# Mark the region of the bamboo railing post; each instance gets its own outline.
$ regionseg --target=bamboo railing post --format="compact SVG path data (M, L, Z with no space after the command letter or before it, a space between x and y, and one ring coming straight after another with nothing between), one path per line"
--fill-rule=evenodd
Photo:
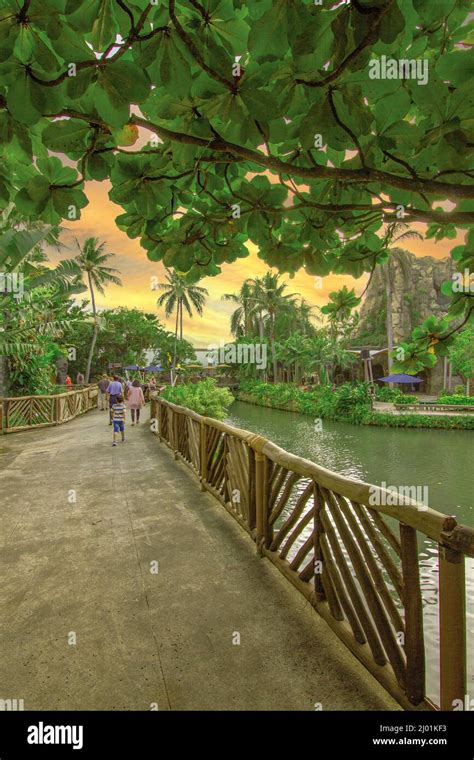
M269 549L273 540L273 527L270 523L269 504L269 500L271 488L271 482L270 484L272 469L272 464L266 455L263 465L263 502L262 506L264 542L265 548Z
M173 441L174 457L177 461L179 452L179 430L178 426L179 422L179 414L173 410L173 421L172 425Z
M401 559L404 591L405 631L404 646L406 657L406 690L409 701L414 705L420 704L425 695L425 661L423 627L423 612L418 558L417 531L401 522L400 526L401 546Z
M168 407L168 439L170 443L171 447L173 451L175 460L178 460L177 449L178 444L177 439L177 431L176 420L177 416L173 408Z
M248 507L248 526L253 536L256 526L256 480L255 482L256 458L255 451L249 446L247 447L248 453L248 501L247 499Z
M200 422L200 486L201 490L205 491L205 484L207 477L207 427L205 421L202 419Z
M4 403L3 399L0 399L0 434L2 434L5 432L4 429L4 420L3 411Z
M318 491L317 484L313 481L314 517L313 537L314 541L314 579L315 601L320 602L325 599L325 593L322 580L322 569L323 557L321 545L321 536L324 530L322 525L321 518L322 499L321 495Z
M60 405L61 401L59 396L55 398L54 411L54 420L53 420L56 425L61 423L60 422Z
M228 461L229 447L228 441L228 437L225 433L223 437L222 447L222 451L221 455L223 459L223 494L224 502L228 502L231 500L232 496L229 491L229 472L230 462Z
M160 402L158 402L158 432L160 443L164 440L163 432L164 426L163 421L166 410L165 406Z
M439 613L440 645L440 704L441 710L449 711L453 710L455 700L461 700L463 706L466 692L466 627L465 604L465 563L463 554L439 544Z
M264 481L265 455L259 451L255 451L255 497L256 519L256 540L257 546L259 549L264 537L264 511L263 507L264 489Z

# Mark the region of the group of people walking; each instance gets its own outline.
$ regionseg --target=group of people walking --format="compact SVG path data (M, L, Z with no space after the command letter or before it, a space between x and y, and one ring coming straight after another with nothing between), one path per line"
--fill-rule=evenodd
M120 432L122 443L125 439L126 408L130 410L132 426L140 423L140 412L145 403L143 388L139 380L129 380L123 381L117 374L111 378L104 374L98 384L98 408L103 411L109 409L109 425L113 427L113 446L117 445L116 437ZM156 389L156 382L153 377L148 384L149 391Z

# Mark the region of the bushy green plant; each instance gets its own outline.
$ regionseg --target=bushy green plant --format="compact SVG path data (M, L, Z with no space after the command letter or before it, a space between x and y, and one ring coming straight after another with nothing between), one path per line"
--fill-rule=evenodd
M370 399L368 394L367 383L348 383L338 386L335 390L329 385L318 386L310 391L306 391L296 386L288 384L267 384L254 381L243 381L239 387L242 393L263 404L275 408L284 408L307 414L313 414L318 417L352 422L358 424L362 421L370 409Z
M359 424L370 410L370 400L368 396L366 384L362 383L355 384L344 384L338 387L334 390L329 386L325 386L317 401L317 412L320 417L344 421L348 421Z
M418 404L419 400L417 396L410 394L401 394L399 398L396 401L397 404L407 405L412 404Z
M45 336L38 336L35 348L22 355L18 355L10 360L10 379L11 395L48 395L54 392L55 387L55 359L63 354L58 345Z
M364 421L364 424L391 427L418 428L464 429L467 430L474 430L474 416L462 415L447 415L441 416L420 414L420 413L394 415L389 413L371 412Z
M456 384L453 389L449 389L443 388L439 393L439 398L456 395L457 396L461 395L462 397L465 393L465 386L462 384Z
M398 389L387 387L383 387L376 385L375 388L375 400L382 402L398 402L398 399L402 396L402 392Z
M224 419L231 404L234 400L232 393L226 388L217 387L216 380L212 378L198 382L167 387L161 396L167 400L178 405L186 407L201 415L221 420Z
M474 405L474 398L469 396L461 395L444 395L439 397L436 402L437 404L454 405Z

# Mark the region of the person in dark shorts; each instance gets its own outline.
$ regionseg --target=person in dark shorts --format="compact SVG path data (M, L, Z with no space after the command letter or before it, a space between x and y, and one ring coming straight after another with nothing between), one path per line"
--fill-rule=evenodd
M121 432L121 439L123 443L125 440L125 423L126 413L123 395L118 395L111 409L113 426L113 446L117 446L116 437L117 433Z

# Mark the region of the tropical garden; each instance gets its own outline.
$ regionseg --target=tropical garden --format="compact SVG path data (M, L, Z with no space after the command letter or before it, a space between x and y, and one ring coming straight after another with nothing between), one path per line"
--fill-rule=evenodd
M416 374L449 355L468 385L472 372L470 349L474 316L472 287L474 199L472 156L472 26L469 0L354 0L338 3L220 0L154 2L97 0L79 6L72 0L0 0L0 262L5 282L1 312L1 383L15 394L52 391L56 360L67 357L71 372L84 371L86 383L112 363L142 363L145 349L153 348L176 380L176 369L194 356L183 334L183 314L202 314L206 295L201 279L220 275L223 266L249 256L249 241L269 268L264 276L244 281L240 290L225 297L236 304L231 327L235 341L265 341L270 360L263 381L298 386L309 377L324 387L344 382L354 361L347 347L356 327L360 299L347 287L333 293L319 314L282 279L302 269L318 278L333 273L361 277L383 272L387 306L384 326L392 371ZM168 331L155 315L135 309L97 309L96 296L121 280L106 242L91 236L53 268L45 258L45 246L60 246L61 225L73 226L88 203L88 181L109 183L109 199L118 206L117 228L138 242L150 261L163 263L168 273L157 304L176 324ZM458 278L442 285L450 305L444 318L429 317L395 348L390 318L393 267L401 241L418 235L411 225L422 222L428 240L456 240L450 255ZM372 75L373 65L387 58L425 60L430 75L422 83L408 71L399 76ZM257 380L254 366L239 367L240 380ZM22 298L14 290L15 277L22 283Z

